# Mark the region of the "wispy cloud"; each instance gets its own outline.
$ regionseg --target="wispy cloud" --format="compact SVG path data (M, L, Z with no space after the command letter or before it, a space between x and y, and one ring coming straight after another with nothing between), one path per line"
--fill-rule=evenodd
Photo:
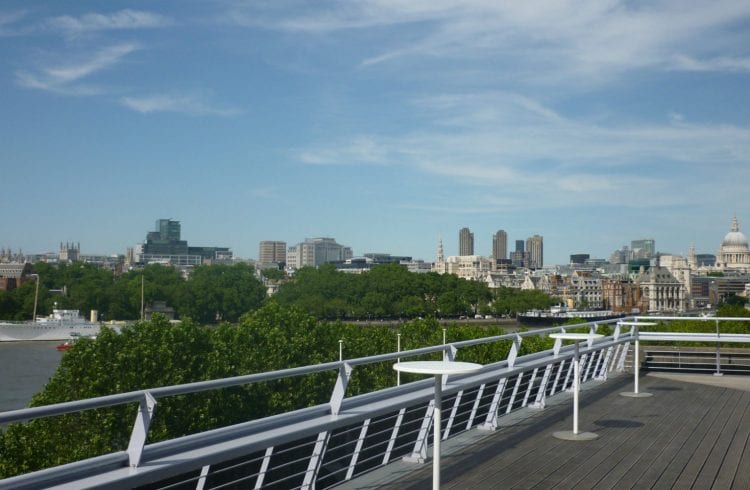
M687 56L682 55L674 57L670 66L675 70L715 72L715 71L728 72L745 72L750 73L750 57L720 57L700 60Z
M26 29L18 24L27 16L27 11L16 11L14 12L0 12L0 36L16 36L24 33Z
M45 26L49 29L63 32L68 35L78 35L92 32L113 30L155 28L166 26L172 23L170 19L162 15L150 12L126 9L106 14L98 13L88 13L78 17L68 15L51 18L45 22Z
M666 117L663 125L608 125L565 117L540 102L517 94L501 93L447 95L417 100L417 107L440 124L399 136L361 135L351 138L351 142L341 141L304 150L298 156L303 163L341 165L385 164L406 166L424 174L444 178L475 189L494 188L525 206L523 196L536 195L537 204L548 206L604 202L614 199L623 200L623 205L640 206L644 202L674 204L685 200L681 186L674 186L675 179L693 179L700 181L714 178L706 164L720 165L726 175L743 172L750 157L750 129L728 125L696 125L680 120L678 124ZM362 152L362 141L366 141L367 152Z
M89 95L101 93L102 89L94 85L82 83L82 80L102 71L113 67L122 61L125 56L139 49L139 45L132 43L126 43L103 48L78 61L59 65L40 68L33 72L25 70L20 70L15 73L17 83L27 88L43 90L68 95Z
M303 35L342 34L360 30L389 28L408 30L407 35L389 37L379 52L360 60L360 67L369 68L382 63L409 62L415 59L444 63L448 60L482 59L497 61L487 66L512 66L516 77L523 77L526 81L558 83L562 79L579 83L597 83L617 77L621 72L645 67L656 68L727 71L746 70L747 47L725 28L750 19L750 3L731 0L699 0L687 3L664 0L642 4L622 0L590 1L565 0L558 2L535 0L520 2L498 2L494 0L453 0L438 2L427 0L378 0L354 2L346 0L319 2L314 9L301 2L292 2L295 7L274 9L262 4L235 3L228 16L234 22L243 25L276 29ZM746 55L718 56L723 50Z
M130 109L143 114L147 114L163 112L169 112L193 115L226 116L231 116L239 114L241 112L232 108L220 107L212 104L207 101L204 96L197 94L178 94L169 93L165 94L156 94L145 96L129 96L123 97L119 100L124 106Z

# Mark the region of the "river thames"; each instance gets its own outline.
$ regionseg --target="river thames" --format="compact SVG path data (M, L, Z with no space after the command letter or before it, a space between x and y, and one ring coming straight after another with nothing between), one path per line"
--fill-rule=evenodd
M59 341L33 341L31 342L0 342L0 412L18 409L27 407L33 395L42 390L59 365L64 353L56 350Z

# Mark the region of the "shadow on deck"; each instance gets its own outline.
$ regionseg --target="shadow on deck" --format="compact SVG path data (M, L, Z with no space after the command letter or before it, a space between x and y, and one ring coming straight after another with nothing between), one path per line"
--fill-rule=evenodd
M442 489L534 488L750 488L750 377L724 376L721 386L712 386L716 381L711 375L691 376L683 381L679 375L645 376L641 381L641 391L651 392L654 396L647 398L628 398L620 396L619 392L632 390L632 376L622 375L603 383L584 385L581 395L580 430L597 432L599 439L587 442L560 441L551 435L555 431L572 428L572 401L569 395L556 397L544 410L527 409L500 420L505 425L492 434L475 430L453 440L444 442L442 462ZM431 489L432 468L430 460L426 465L398 462L360 477L338 488Z

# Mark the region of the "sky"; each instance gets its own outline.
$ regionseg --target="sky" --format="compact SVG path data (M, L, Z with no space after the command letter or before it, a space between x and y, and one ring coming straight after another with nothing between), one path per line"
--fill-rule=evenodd
M566 264L571 253L586 253L601 259L635 239L654 238L658 251L685 255L692 244L699 253L715 253L736 212L742 232L750 231L750 2L745 0L565 1L430 0L73 2L3 0L0 7L0 246L29 253L56 251L61 241L80 242L82 254L124 253L126 247L142 242L158 218L180 220L183 237L193 246L230 246L237 256L256 259L260 240L282 240L292 245L310 237L333 237L359 255L376 251L433 261L441 238L447 255L458 255L458 229L468 226L475 234L475 254L491 255L493 232L506 229L510 246L535 234L544 236L544 264Z

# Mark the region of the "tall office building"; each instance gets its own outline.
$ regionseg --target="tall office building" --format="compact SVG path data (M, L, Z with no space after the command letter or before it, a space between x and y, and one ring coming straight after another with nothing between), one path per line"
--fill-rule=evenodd
M259 245L259 264L279 264L286 263L286 251L287 249L286 242L282 241L261 241Z
M465 256L474 255L474 235L469 229L465 227L459 231L459 256Z
M633 255L633 259L649 259L655 256L656 252L655 245L655 239L647 239L635 240L631 241L631 250Z
M527 267L534 269L543 268L543 237L539 235L534 235L526 240L526 250L529 259Z
M512 252L510 257L512 265L515 267L524 267L527 261L526 260L524 248L524 240L515 240L515 250Z
M492 255L493 259L498 260L507 258L507 234L504 230L500 230L495 234L493 236L493 242Z
M288 248L287 253L287 267L296 268L298 269L305 266L311 266L316 267L326 263L335 262L342 262L353 257L352 249L337 243L334 238L328 238L320 237L318 238L307 238L306 240Z

